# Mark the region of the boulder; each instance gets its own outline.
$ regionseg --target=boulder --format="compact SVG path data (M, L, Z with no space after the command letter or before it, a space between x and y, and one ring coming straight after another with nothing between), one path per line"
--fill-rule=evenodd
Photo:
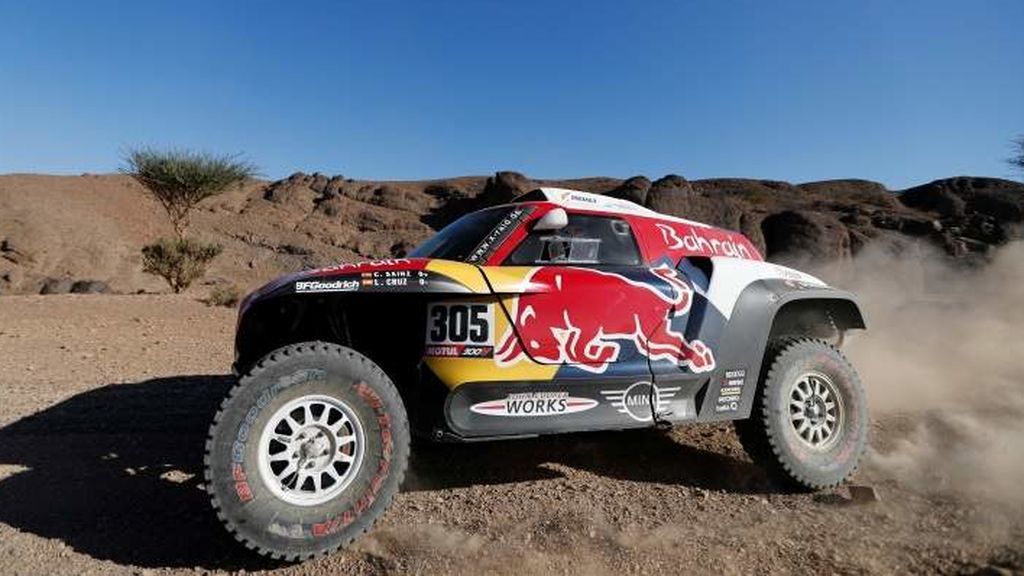
M314 181L314 177L299 173L293 174L287 179L274 182L266 188L263 195L264 199L277 204L296 207L306 211L311 211L321 194L310 186ZM326 181L323 186L326 188Z
M910 189L899 196L900 201L906 206L920 210L934 213L944 218L962 218L966 212L966 202L949 189L934 182L928 185Z
M477 209L509 202L518 196L535 188L536 187L533 182L520 173L511 171L500 171L486 181L483 191L478 198Z
M647 178L643 176L635 176L626 180L616 187L608 192L607 195L616 198L622 199L642 205L646 205L647 201L647 197L652 185L651 181Z
M308 182L307 186L318 194L323 194L327 187L330 180L326 175L317 172L312 175Z
M430 198L421 193L406 190L390 185L383 185L376 189L369 202L386 208L416 212L424 212Z
M423 191L426 196L433 199L435 206L423 217L423 221L434 229L440 229L472 210L476 200L464 189L447 181L443 181L426 186Z
M433 183L426 186L422 192L427 195L436 199L438 202L443 203L463 199L469 197L468 193L460 187L447 181L440 181L442 182Z
M940 228L943 232L941 243L948 253L954 256L962 256L970 253L987 252L989 248L1020 237L1022 224L1024 220L1024 184L993 178L958 177L940 180L906 190L900 194L899 199L905 206L940 217ZM908 227L899 230L912 235L917 228Z
M903 191L899 196L900 201L906 206L920 210L936 213L944 218L956 219L972 213L978 213L990 216L1002 222L1024 222L1024 184L1002 179L971 177L958 177L939 180Z
M686 179L677 175L670 174L657 180L652 183L646 195L645 205L655 211L680 216L685 209L688 200L692 199L695 195L694 189Z
M718 178L696 181L692 183L696 191L713 198L730 197L743 202L749 209L760 209L768 211L775 211L782 207L805 207L809 205L814 197L797 187L787 182L768 180L761 180L737 178Z
M697 192L690 182L677 175L669 175L654 182L647 195L647 206L657 212L697 221L732 230L740 230L741 220L745 212L743 204L734 198L726 197L717 197Z
M43 283L39 293L43 295L61 294L65 294L70 292L73 285L73 281L66 278L46 278Z
M74 282L69 289L70 293L79 294L103 294L110 293L111 291L107 283L102 281L94 280L80 280Z
M761 227L766 246L766 258L777 261L791 261L795 259L830 260L845 259L851 255L849 230L833 215L804 211L789 210L770 215L762 220Z
M833 200L846 204L866 204L889 208L899 208L899 202L896 194L889 190L882 183L862 179L836 179L803 183L796 185L797 188L818 200L825 201Z
M345 184L344 176L336 175L328 181L322 193L323 197L326 199L334 198L340 195Z

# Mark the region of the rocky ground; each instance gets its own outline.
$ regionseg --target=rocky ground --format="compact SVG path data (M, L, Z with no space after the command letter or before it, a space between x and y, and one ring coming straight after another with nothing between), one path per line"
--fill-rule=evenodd
M930 415L913 409L876 412L872 452L855 482L875 487L881 501L849 504L847 488L824 494L793 494L773 484L746 458L728 426L698 426L671 431L581 435L493 444L433 447L416 454L405 488L379 526L351 549L299 566L277 566L245 553L217 523L200 484L202 444L208 422L228 381L234 311L204 306L188 296L65 295L0 297L0 574L54 573L131 574L208 572L337 573L570 573L574 574L725 573L1005 573L1024 570L1024 500L942 489L940 485L914 482L893 463ZM1002 469L1008 483L1017 484L1018 468ZM854 362L862 363L867 350L854 348Z
M958 259L986 255L992 248L1018 236L1024 218L1024 184L999 179L963 177L940 180L903 191L890 191L878 183L861 180L838 180L800 184L752 179L715 179L690 181L674 174L652 181L642 176L626 179L535 180L514 172L500 172L491 177L462 177L430 181L376 182L298 173L277 182L254 181L201 203L193 219L192 235L221 244L225 251L213 264L203 284L192 288L197 295L207 295L215 285L237 285L245 290L286 272L349 261L401 255L466 211L507 201L540 185L563 186L625 198L661 212L699 220L745 233L772 259L848 260L869 245L884 245L897 252L929 244ZM162 280L142 274L140 247L172 232L160 206L134 180L122 175L45 176L47 175L0 175L0 294L162 291Z
M171 231L158 205L132 180L118 175L0 175L0 568L0 573L160 573L262 571L286 573L770 573L993 573L1024 570L1024 459L1019 448L1024 442L1024 343L1017 328L1024 322L1024 249L999 248L1019 236L1024 214L1024 185L1003 180L965 177L942 180L896 193L870 181L846 180L802 184L736 179L688 181L681 177L542 181L503 171L495 175L420 182L370 182L299 173L278 182L254 181L203 203L193 219L193 235L225 246L202 283L182 296L159 295L163 281L141 273L140 247ZM401 254L467 210L503 202L542 183L610 194L662 211L743 231L771 258L840 264L820 273L846 279L868 306L869 338L851 341L850 353L865 377L874 415L872 448L855 482L875 487L881 501L851 504L847 488L824 494L793 494L770 482L745 456L728 426L573 436L492 444L430 447L417 453L403 492L379 526L351 549L298 567L271 564L243 552L216 522L200 483L202 442L213 411L228 386L234 311L197 302L218 286L250 288L284 272L349 260ZM949 260L993 262L982 271L946 264ZM908 296L910 286L940 294Z

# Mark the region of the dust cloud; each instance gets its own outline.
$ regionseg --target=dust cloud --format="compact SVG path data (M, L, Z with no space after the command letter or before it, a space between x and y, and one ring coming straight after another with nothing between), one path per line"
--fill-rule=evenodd
M1024 242L1016 242L999 249L987 264L971 266L955 265L938 253L919 246L898 251L870 248L845 268L820 271L828 280L857 294L867 315L868 330L849 340L844 350L861 373L876 426L878 434L866 461L866 470L926 492L968 497L1024 508L1024 491L1019 484L1024 477Z

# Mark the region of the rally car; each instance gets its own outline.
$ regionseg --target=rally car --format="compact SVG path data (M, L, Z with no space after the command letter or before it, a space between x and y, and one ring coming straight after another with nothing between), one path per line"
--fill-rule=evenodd
M219 517L241 542L263 554L295 561L340 548L364 532L386 511L405 474L412 436L458 442L733 420L741 443L755 461L783 481L808 490L841 484L854 470L865 446L867 417L864 395L855 370L837 349L847 331L866 327L854 297L802 272L766 262L753 244L739 233L664 215L624 200L566 189L540 188L511 202L462 216L404 258L337 265L280 278L249 295L241 304L235 341L238 382L221 405L210 430L205 459L207 487Z

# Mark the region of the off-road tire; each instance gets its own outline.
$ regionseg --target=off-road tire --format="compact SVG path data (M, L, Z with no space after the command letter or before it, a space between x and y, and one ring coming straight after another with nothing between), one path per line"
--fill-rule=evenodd
M289 561L298 561L337 550L369 530L390 505L405 475L409 454L410 433L406 412L395 385L377 365L355 350L324 342L310 342L285 346L266 355L229 391L210 427L205 456L205 482L216 514L236 539L262 555ZM275 421L290 402L306 402L305 398L326 398L348 408L360 425L363 442L360 459L341 491L326 501L310 505L291 503L274 493L266 472L261 474L260 450L263 430Z
M866 446L869 420L864 392L856 371L840 351L825 341L807 338L787 338L770 343L750 418L734 422L737 435L745 450L755 463L767 470L774 478L792 487L807 490L819 490L837 486L853 474ZM791 420L791 393L797 382L807 374L818 374L827 379L841 398L842 424L835 427L839 435L830 443L814 449L799 436L797 426Z

